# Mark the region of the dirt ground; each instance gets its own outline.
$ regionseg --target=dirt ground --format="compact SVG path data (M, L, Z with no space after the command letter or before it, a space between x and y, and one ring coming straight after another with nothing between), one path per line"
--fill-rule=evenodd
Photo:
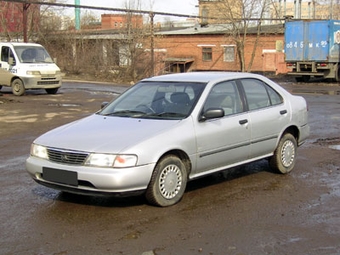
M319 255L340 254L340 86L333 84L310 83L297 85L289 81L280 80L280 84L293 93L304 96L308 102L311 134L308 140L298 151L298 160L294 170L289 175L282 175L272 172L265 160L209 176L189 183L183 198L179 204L166 208L159 208L148 205L143 197L121 198L96 198L87 196L71 195L38 185L26 174L25 161L28 156L31 142L39 135L53 128L88 115L98 110L102 101L109 101L127 88L125 87L101 84L65 82L59 93L55 95L48 95L43 91L31 91L21 97L16 97L7 89L3 89L0 98L0 208L0 254L64 255L83 254L134 254L138 255L175 254L230 254L234 255L273 254L302 254Z

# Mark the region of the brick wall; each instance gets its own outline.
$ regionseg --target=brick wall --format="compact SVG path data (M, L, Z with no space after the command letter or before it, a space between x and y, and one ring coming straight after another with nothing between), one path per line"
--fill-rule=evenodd
M237 53L235 43L232 39L223 35L164 35L160 37L155 38L155 49L162 49L166 52L163 58L191 58L195 60L191 66L191 70L215 70L240 71L239 59ZM276 71L273 66L276 62L267 58L265 63L264 52L276 53L275 52L277 41L283 41L283 35L272 35L263 35L259 41L255 53L255 57L252 66L251 71ZM247 40L245 46L245 56L246 68L247 68L251 58L255 39L255 35L247 35ZM234 60L230 59L225 59L225 47L234 47ZM211 60L203 60L203 48L211 48L212 52L212 56Z

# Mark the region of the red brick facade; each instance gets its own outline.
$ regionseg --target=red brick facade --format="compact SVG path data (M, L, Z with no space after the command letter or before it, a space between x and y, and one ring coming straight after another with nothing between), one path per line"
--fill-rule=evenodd
M208 34L204 35L194 35L166 35L156 38L155 43L155 48L164 52L164 60L170 59L182 59L182 61L188 61L192 58L193 62L186 64L188 70L179 70L182 71L201 71L206 70L210 71L214 70L235 71L240 71L240 63L239 58L237 55L236 46L232 39L221 34L217 35ZM276 51L277 43L283 41L283 34L279 34L275 35L272 34L268 35L262 35L256 49L253 63L250 70L254 72L264 72L268 71L275 72L281 72L278 67L281 62L284 62L283 53ZM250 62L253 50L253 46L255 42L255 35L247 35L247 40L245 46L245 58L246 70Z
M143 16L141 15L136 15L116 14L102 14L101 17L101 28L104 29L123 29L130 25L132 29L133 28L142 28L143 26Z

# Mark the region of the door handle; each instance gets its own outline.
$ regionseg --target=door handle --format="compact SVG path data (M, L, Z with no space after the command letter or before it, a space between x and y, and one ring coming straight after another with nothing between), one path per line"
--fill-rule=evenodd
M280 113L282 115L286 114L287 112L287 110L281 110Z
M243 125L249 122L248 121L247 119L242 119L244 120L240 120L239 123L241 125Z

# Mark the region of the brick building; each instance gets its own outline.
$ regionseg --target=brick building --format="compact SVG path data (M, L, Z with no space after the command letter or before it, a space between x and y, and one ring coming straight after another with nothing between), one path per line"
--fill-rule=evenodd
M202 18L201 20L201 24L219 24L227 21L236 19L241 18L242 8L241 0L199 0L199 14Z
M124 29L128 27L129 26L134 29L137 28L142 28L143 26L143 17L142 15L126 14L102 14L101 17L101 28L104 29Z
M232 36L228 34L228 30L225 26L216 24L203 27L197 27L175 31L171 31L158 33L159 37L156 37L155 46L155 51L158 52L158 57L162 56L164 64L164 70L157 70L156 73L169 72L206 71L240 71L240 60L237 54L237 50L235 42ZM262 27L262 32L257 46L255 51L254 60L250 71L255 72L268 72L285 73L284 55L282 51L284 34L283 25ZM249 29L244 49L245 55L246 69L251 60L256 37L256 32Z

